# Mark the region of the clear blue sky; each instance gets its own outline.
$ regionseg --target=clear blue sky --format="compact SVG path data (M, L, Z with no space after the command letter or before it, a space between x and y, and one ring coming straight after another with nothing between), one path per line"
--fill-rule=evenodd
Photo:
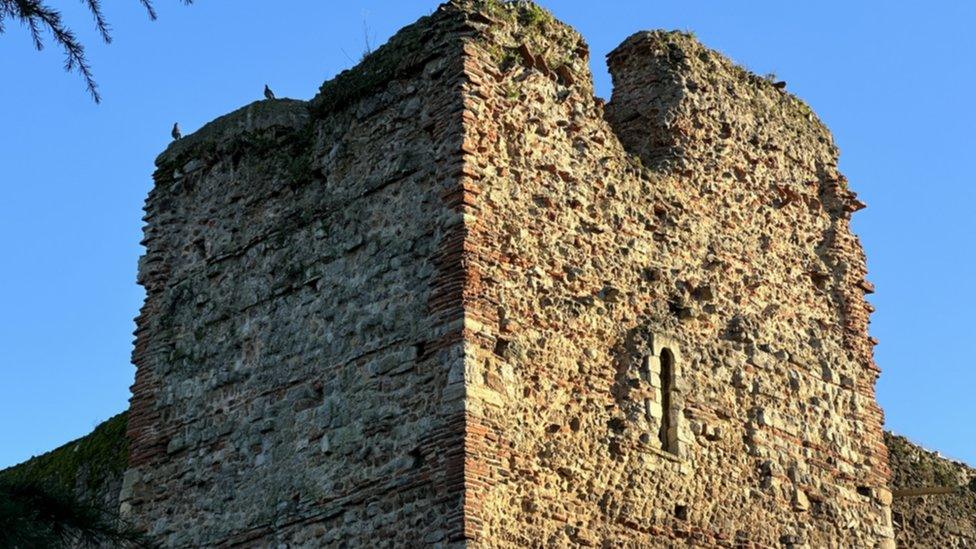
M161 19L149 23L135 0L105 2L116 42L109 46L98 43L89 18L77 0L54 0L85 42L104 97L103 105L92 104L78 76L61 71L62 56L54 47L35 53L24 30L12 24L0 38L0 130L0 467L15 463L87 433L96 423L126 408L134 370L130 363L133 322L143 296L135 281L143 200L150 186L154 158L167 145L174 120L187 131L260 97L265 81L281 96L309 99L323 80L352 64L362 54L364 20L376 44L436 6L434 1L239 0L183 6L175 0L156 0ZM659 28L692 30L705 43L759 73L776 72L833 130L842 151L841 167L870 208L855 215L855 227L868 251L870 278L877 286L871 332L881 340L876 357L883 371L878 393L890 428L929 447L976 464L976 375L970 350L976 310L976 213L976 184L970 164L975 157L976 3L957 1L752 1L543 1L557 16L578 28L590 44L598 94L607 98L611 87L602 57L634 30Z

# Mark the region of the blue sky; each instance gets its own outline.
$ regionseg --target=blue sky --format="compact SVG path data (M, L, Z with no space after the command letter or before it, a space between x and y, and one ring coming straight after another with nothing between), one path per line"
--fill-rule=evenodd
M136 0L105 2L116 42L100 44L80 1L54 0L85 42L103 95L103 105L92 104L78 76L61 71L62 55L53 46L37 54L23 29L11 24L0 38L0 111L3 120L0 133L0 468L87 433L96 423L126 408L134 370L130 363L133 322L143 296L135 281L143 200L150 187L154 158L167 145L174 120L188 133L213 118L259 98L265 81L281 96L309 99L324 80L352 64L364 50L364 22L374 47L404 25L436 8L435 1L205 1L186 8L175 0L156 0L161 19L150 23ZM760 74L774 72L830 126L842 151L841 168L869 208L857 214L854 225L868 252L870 279L877 285L871 333L880 339L876 357L883 372L878 388L888 427L944 454L976 463L976 376L969 351L976 309L974 242L976 238L976 187L969 164L974 157L976 119L972 90L976 85L976 2L845 1L798 2L770 1L549 1L541 2L583 34L590 44L598 94L609 98L610 84L602 56L635 30L658 28L692 30L703 42Z

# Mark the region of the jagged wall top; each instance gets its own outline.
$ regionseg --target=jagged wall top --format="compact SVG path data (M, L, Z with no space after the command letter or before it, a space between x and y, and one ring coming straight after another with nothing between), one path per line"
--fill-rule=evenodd
M480 32L490 30L494 35L498 64L511 63L517 58L519 44L538 45L550 42L537 39L540 32L557 33L568 48L564 51L535 52L539 56L535 61L568 76L562 66L572 66L574 72L580 72L581 82L592 89L591 78L585 66L588 59L588 49L581 36L571 28L558 23L547 11L530 2L505 2L497 0L452 0L441 5L432 13L401 29L379 48L363 56L360 62L323 83L315 97L308 101L289 99L257 101L207 123L198 130L172 143L156 160L157 166L174 163L200 147L231 141L242 134L260 132L276 126L293 129L305 126L310 116L321 117L337 113L358 101L376 94L391 81L408 78L450 47L461 48L463 40L472 38Z
M729 139L742 139L753 145L766 141L762 146L792 147L798 150L821 151L836 162L838 152L830 132L803 101L785 90L785 83L759 76L741 67L722 54L703 46L692 34L676 31L642 31L632 35L606 57L614 83L613 98L608 107L608 116L628 150L653 167L679 171L687 155L702 160L707 156L729 156ZM765 127L772 123L779 135L768 136ZM697 134L698 143L693 143L697 128L705 130L706 139ZM787 136L784 143L772 144L773 139L782 140Z
M480 37L490 49L501 70L519 61L550 73L564 83L583 87L592 92L593 82L589 67L589 51L586 42L575 29L558 21L545 9L532 2L492 0L451 0L441 5L432 13L401 29L382 46L364 56L359 63L323 83L315 97L308 101L285 99L255 102L214 120L169 146L156 160L156 166L176 164L194 150L232 141L240 135L259 132L275 127L295 130L305 126L312 116L320 117L338 112L359 100L375 94L391 81L407 78L451 44L460 48L464 39ZM647 67L636 68L632 63L651 49L661 61L667 78L684 82L696 75L709 74L713 83L730 76L754 90L758 96L775 94L787 113L814 124L825 142L833 144L831 134L803 101L774 87L772 82L737 65L721 54L702 45L691 34L675 31L641 31L630 36L606 57L617 87L636 71L647 76ZM660 125L667 127L675 112L664 111L656 113ZM675 96L671 106L676 108L684 97ZM621 113L619 117L628 117L633 113Z

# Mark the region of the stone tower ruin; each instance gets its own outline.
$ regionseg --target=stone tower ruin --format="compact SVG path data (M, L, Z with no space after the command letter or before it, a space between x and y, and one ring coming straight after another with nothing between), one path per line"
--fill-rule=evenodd
M594 97L586 44L577 33L532 4L455 0L404 29L355 67L326 82L312 101L260 101L218 119L171 145L158 159L154 187L146 203L145 253L138 276L148 295L139 317L134 361L138 367L128 423L130 452L120 500L124 513L166 547L373 546L892 547L888 460L876 398L864 254L848 223L860 204L837 169L837 151L830 133L804 103L681 33L640 32L607 56L615 88L608 104Z

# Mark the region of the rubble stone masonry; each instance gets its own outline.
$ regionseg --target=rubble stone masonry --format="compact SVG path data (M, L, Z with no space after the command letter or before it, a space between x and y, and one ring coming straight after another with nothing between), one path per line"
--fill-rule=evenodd
M829 132L803 102L680 33L639 32L608 56L615 89L608 105L593 95L587 45L577 33L532 4L457 0L404 29L355 68L326 83L312 101L260 101L214 121L161 154L146 207L145 254L138 278L148 294L138 322L130 432L131 456L121 495L123 511L166 546L539 546L892 547L888 460L876 398L864 254L848 223L861 206L836 168L837 151Z
M474 215L468 313L479 322L469 359L469 421L480 428L481 467L468 473L480 482L465 494L478 524L476 539L512 545L672 544L760 546L871 546L891 544L886 457L873 387L877 375L868 338L863 254L847 223L859 204L836 169L836 149L828 132L802 103L679 33L638 33L608 56L615 94L606 109L592 94L585 45L576 33L544 16L528 22L522 13L520 21L489 25L480 41L469 48L468 138L472 143ZM673 355L672 380L659 376L661 348ZM517 52L499 65L496 50ZM670 433L659 437L664 420Z
M898 547L965 548L976 547L976 469L916 446L903 437L885 432L885 439L889 450L892 473L891 485L896 496L892 505L893 517Z
M455 12L444 12L410 26L355 70L338 76L315 101L260 101L219 119L172 145L158 160L154 188L146 203L145 253L139 274L148 296L139 318L134 361L138 367L130 413L131 463L122 492L123 510L166 547L239 546L325 546L338 543L380 547L391 542L419 546L461 539L464 412L462 270L463 223L457 183L463 168L461 83L465 79L460 52L466 28Z

